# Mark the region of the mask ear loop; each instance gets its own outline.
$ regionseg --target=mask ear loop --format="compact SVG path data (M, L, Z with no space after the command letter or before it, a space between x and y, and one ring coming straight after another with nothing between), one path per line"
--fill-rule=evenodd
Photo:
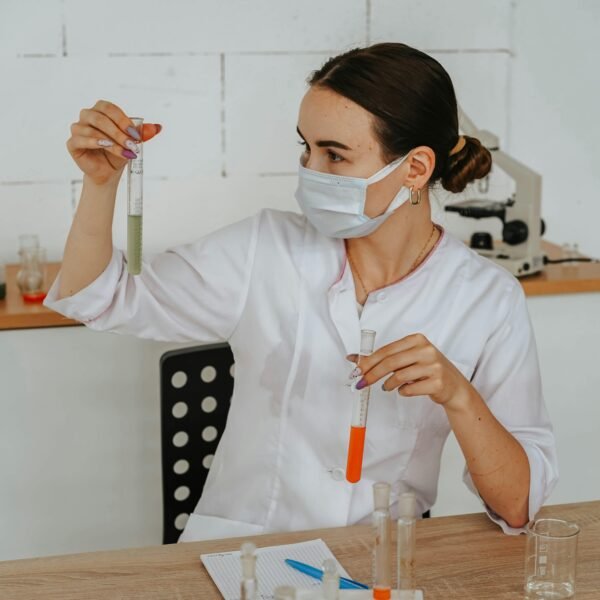
M408 154L399 157L393 161L389 164L385 166L379 171L367 178L367 185L370 185L376 183L387 176L389 174L407 158Z
M420 204L422 199L421 197L422 193L422 189L418 189L417 192L417 198L415 202L413 199L413 192L414 186L411 186L410 191L410 201L411 205L415 206Z

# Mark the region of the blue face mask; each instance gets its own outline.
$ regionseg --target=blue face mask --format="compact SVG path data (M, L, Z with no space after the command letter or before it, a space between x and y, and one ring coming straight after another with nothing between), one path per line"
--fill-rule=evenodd
M312 225L325 236L337 238L351 238L368 236L389 218L410 196L410 190L403 185L382 215L371 218L364 214L368 185L381 180L398 167L409 155L405 155L388 164L369 178L352 177L329 174L306 168L300 163L298 184L295 196L302 211Z

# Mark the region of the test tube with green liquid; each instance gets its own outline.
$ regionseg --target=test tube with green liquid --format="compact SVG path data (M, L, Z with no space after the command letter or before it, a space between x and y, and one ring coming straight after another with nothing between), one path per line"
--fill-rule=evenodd
M127 167L128 215L128 233L127 238L128 272L133 275L137 275L141 273L142 263L142 231L143 209L143 143L138 142L136 151L137 157L129 160ZM131 119L141 138L142 134L143 118L133 118Z

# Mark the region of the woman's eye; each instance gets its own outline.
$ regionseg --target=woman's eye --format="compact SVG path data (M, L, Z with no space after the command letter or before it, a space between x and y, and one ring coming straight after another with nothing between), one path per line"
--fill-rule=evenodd
M329 159L333 162L340 162L344 160L344 158L337 154L331 151L327 152ZM304 146L304 152L310 152L310 148L308 146L307 142L303 140L299 140L297 143L302 146Z

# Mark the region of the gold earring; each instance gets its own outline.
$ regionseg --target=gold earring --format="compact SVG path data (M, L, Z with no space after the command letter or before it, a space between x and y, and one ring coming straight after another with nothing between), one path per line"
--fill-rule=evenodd
M417 198L415 202L413 199L413 190L414 186L411 186L410 191L410 202L413 206L417 205L421 203L421 196L422 190L420 189L417 190Z

